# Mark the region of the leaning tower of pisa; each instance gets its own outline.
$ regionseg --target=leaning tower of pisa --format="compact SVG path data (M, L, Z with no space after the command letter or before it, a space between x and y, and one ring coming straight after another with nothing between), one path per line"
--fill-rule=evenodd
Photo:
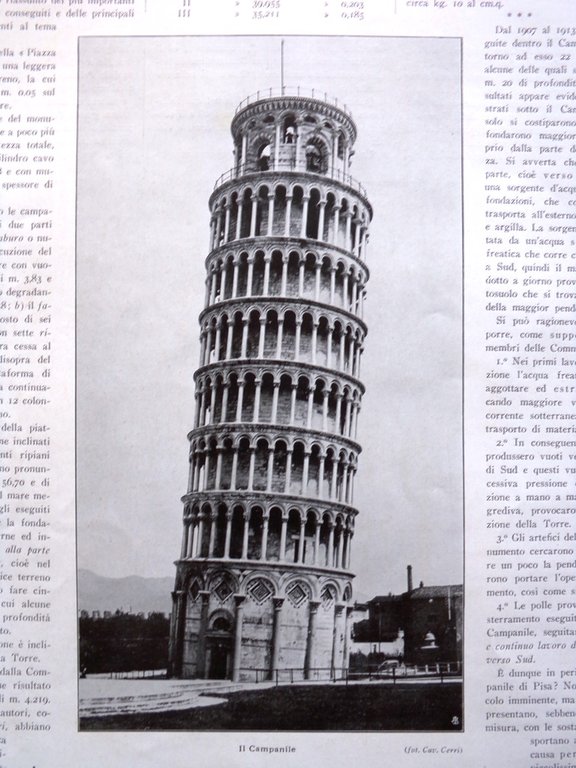
M323 94L285 89L254 94L239 105L231 122L235 166L219 178L210 197L210 247L206 262L206 305L200 315L201 354L196 374L196 418L189 437L189 481L184 503L182 544L173 596L170 654L172 676L242 680L287 679L324 679L347 668L352 592L351 552L357 513L353 498L358 455L357 425L363 391L360 363L366 329L363 312L368 269L365 262L371 207L362 186L348 173L357 129L346 107Z

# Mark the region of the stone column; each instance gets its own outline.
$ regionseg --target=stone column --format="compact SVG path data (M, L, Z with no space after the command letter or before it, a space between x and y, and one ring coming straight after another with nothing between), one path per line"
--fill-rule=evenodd
M258 197L253 194L251 198L251 211L250 234L251 238L255 237L256 233L257 210L258 204Z
M261 545L260 560L265 562L267 555L267 543L269 524L269 513L265 511L263 514L263 519L262 536Z
M295 361L299 361L300 357L300 353L301 333L302 322L301 318L297 317L296 321L295 338Z
M216 219L214 215L210 218L210 233L209 240L210 246L209 244L210 251L216 247Z
M255 447L250 447L249 467L248 486L247 490L253 490L254 470L255 466Z
M236 228L235 239L240 239L241 231L242 214L243 208L243 201L239 199L237 209L237 215Z
M217 214L216 224L215 239L214 247L218 247L220 243L220 239L222 228L222 213L221 209L218 209Z
M258 356L261 360L264 356L264 345L266 338L266 318L261 316L260 321L260 332L258 336Z
M169 673L171 677L178 677L182 674L183 664L183 644L185 624L186 594L183 590L177 590L172 593L173 609L173 626L175 631L171 633L171 638L175 638L171 642L169 652L170 656L169 665Z
M350 477L350 468L349 464L345 464L345 470L343 478L343 499L342 499L345 503L349 503Z
M351 221L353 215L351 211L347 211L345 215L346 216L345 229L345 242L344 246L346 250L351 251Z
M281 630L282 608L284 602L284 598L273 597L273 604L274 608L273 621L272 646L270 669L270 676L273 681L278 667L279 655L281 644Z
M292 450L289 446L287 449L286 460L285 486L284 493L290 493L291 479Z
M266 490L269 494L272 490L273 470L274 451L274 447L269 445L268 450L267 473Z
M331 481L330 494L330 498L336 501L337 487L338 461L336 455L333 458L333 464Z
M283 511L282 514L282 518L281 535L280 542L279 561L284 563L286 552L286 538L287 534L288 514Z
M323 241L325 211L326 201L319 201L319 217L318 224L317 239Z
M209 364L211 362L212 342L212 328L208 327L206 334L206 342L207 340L205 351L205 357L203 363L203 365Z
M291 216L292 199L292 195L286 195L286 202L285 225L284 236L289 238L290 234Z
M305 449L304 454L303 464L302 483L302 495L305 496L307 495L307 485L308 481L309 469L310 451Z
M336 395L336 405L335 426L335 430L337 433L341 433L341 410L343 395L343 393L339 392Z
M246 296L250 297L252 294L253 274L254 264L254 256L248 256L247 262L248 266L247 273Z
M206 516L203 511L198 516L198 540L196 546L196 557L202 557L202 539L204 535L204 519Z
M317 263L315 267L315 276L314 299L315 301L319 301L320 297L321 268L322 268L321 263Z
M282 254L282 263L281 286L281 296L287 296L287 288L288 266L288 261L289 259L288 254Z
M349 532L348 544L347 561L345 567L348 570L350 570L351 562L351 550L353 535L353 529L351 528L350 527Z
M229 390L229 382L223 382L223 390L221 411L221 415L220 422L227 422L227 413Z
M268 237L272 236L273 230L274 206L274 199L275 197L274 192L269 192L268 197L268 218L267 235Z
M233 328L233 320L228 318L227 323L227 334L225 355L227 360L231 359L232 355Z
M309 197L304 195L303 200L302 218L301 225L300 236L302 239L306 238L307 219L308 213Z
M214 424L215 420L214 416L215 414L216 392L216 384L214 379L211 384L210 412L210 417L209 424Z
M334 556L333 567L339 569L341 568L341 559L342 545L343 529L340 525L337 528L336 547Z
M221 488L222 461L222 452L223 448L221 446L217 446L216 450L217 452L216 474L215 481L215 490L220 490Z
M334 532L335 524L332 520L328 523L329 531L329 535L327 551L327 567L333 567L334 553Z
M238 394L236 414L236 421L238 422L242 421L243 396L245 383L242 379L241 381L238 381Z
M289 425L294 425L295 421L296 394L297 392L297 384L291 384L291 401L290 410Z
M205 330L202 330L200 338L201 345L200 346L200 350L199 363L203 367L206 353L206 349L207 335Z
M234 648L233 669L232 679L235 683L240 679L240 668L241 660L243 620L243 603L246 597L242 595L234 595L235 605L236 608L235 615Z
M317 347L317 340L318 326L319 324L317 320L313 320L312 335L311 349L312 359L312 364L316 365Z
M189 467L187 489L188 494L193 490L194 490L193 485L194 474L195 468L195 460L194 455L192 451L190 451L189 456Z
M356 470L355 464L350 463L349 471L348 484L348 493L347 500L350 505L354 504L353 503L353 497L354 481Z
M199 459L199 455L198 451L195 451L195 456L194 471L193 482L191 490L195 491L199 490L198 486L199 482L199 474L200 470Z
M301 258L299 261L299 295L302 297L304 294L304 281L305 263L305 259Z
M319 459L318 487L318 497L322 499L323 493L324 474L325 460L325 456L321 455Z
M223 242L227 242L229 238L230 216L230 205L226 202L225 209L225 214L224 231ZM221 298L223 298L223 293L221 290Z
M210 304L215 304L216 284L216 272L213 266L211 273L211 278L210 276L211 281L210 296Z
M331 665L333 673L335 672L336 668L340 666L339 661L339 651L341 647L342 625L342 619L345 606L342 604L336 604L335 608L334 623L332 648Z
M232 298L237 298L238 288L239 264L238 256L233 259L233 277L232 294ZM241 208L240 206L239 211L240 215Z
M277 422L277 412L278 408L279 394L280 382L274 380L273 387L272 412L271 415L271 423L274 424Z
M314 393L314 389L310 388L308 391L307 415L307 428L311 430L312 422L313 405Z
M297 559L297 563L304 563L304 551L305 529L306 521L303 515L300 522L300 530L298 542Z
M241 161L241 174L245 171L246 166L247 152L247 134L244 134L242 137Z
M263 295L267 296L269 293L270 266L271 262L271 254L266 254L264 258L264 267L263 290Z
M260 403L261 397L261 393L262 379L255 379L255 393L253 411L253 417L252 419L253 423L257 423L259 420Z
M277 170L279 162L279 154L281 139L281 125L278 123L275 128L274 156L274 169Z
M323 400L322 423L322 430L326 432L328 428L328 410L329 390L325 388L323 395Z
M233 448L233 453L231 473L230 490L236 490L237 475L238 455L238 448Z
M232 524L232 511L227 509L226 514L226 526L225 539L224 554L224 558L229 559L230 555L231 530Z
M336 205L334 208L333 219L333 224L332 241L334 245L338 246L339 236L339 216L340 206Z
M300 134L301 121L296 121L296 134L294 162L295 169L299 170L300 163L301 145L301 132Z
M277 337L276 354L276 358L279 359L282 357L283 328L284 318L279 317L278 320L278 330Z
M213 511L210 516L210 525L209 546L208 557L210 558L214 557L215 539L216 530L218 514Z
M246 511L243 515L243 530L242 553L242 559L246 560L248 556L248 539L249 535L250 515L250 511Z
M350 307L349 294L349 274L346 270L343 275L343 308L349 312Z
M190 522L190 533L188 537L188 547L187 558L194 558L195 554L196 544L196 519L193 517Z
M184 519L182 540L181 553L180 558L185 559L187 553L188 545L189 527L189 523L187 519Z
M347 397L345 401L345 415L344 434L345 438L350 436L351 414L351 400Z
M305 679L311 679L312 675L312 671L315 661L315 650L316 628L316 624L318 608L320 604L318 601L310 601L309 605L310 607L309 620L307 638L306 654L305 658L304 675Z
M314 540L313 563L314 566L318 565L319 554L320 548L320 538L322 522L317 520L315 522Z
M203 679L207 677L206 670L206 637L208 625L208 615L210 591L200 591L199 596L201 600L201 608L199 632L198 636L197 659L197 668L196 672L197 676Z
M354 228L352 234L352 250L353 254L357 257L358 256L359 238L359 224L358 219L353 219Z
M247 352L248 330L248 324L249 322L247 318L242 319L242 327L243 325L242 332L241 351L240 358L247 358Z

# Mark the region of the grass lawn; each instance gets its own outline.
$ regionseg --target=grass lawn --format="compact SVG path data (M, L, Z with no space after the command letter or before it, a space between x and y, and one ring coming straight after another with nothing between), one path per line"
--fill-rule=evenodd
M462 726L462 684L450 683L389 684L343 685L285 686L257 691L243 691L232 693L223 705L166 712L81 718L80 730L260 730L320 731L329 730L460 731Z

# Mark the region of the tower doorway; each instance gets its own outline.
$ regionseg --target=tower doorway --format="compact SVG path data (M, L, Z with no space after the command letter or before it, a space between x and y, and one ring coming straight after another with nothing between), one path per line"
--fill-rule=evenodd
M230 678L230 669L231 643L215 639L210 642L209 649L209 663L208 678L220 680Z
M230 679L232 674L232 650L233 646L232 627L232 622L228 616L218 615L211 623L211 628L208 633L207 642L207 678L217 680Z

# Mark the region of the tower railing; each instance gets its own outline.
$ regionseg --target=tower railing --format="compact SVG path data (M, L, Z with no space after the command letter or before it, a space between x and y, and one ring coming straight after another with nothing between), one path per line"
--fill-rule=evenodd
M266 170L242 167L240 169L232 168L222 174L216 181L214 185L214 190L226 183L246 176L253 175L265 178L269 174L281 172L305 173L321 178L335 180L349 187L359 194L363 197L367 198L367 193L363 185L352 176L337 169L330 169L319 171L310 170L306 165L306 161L298 163L292 160L279 160L275 162L271 159L270 166Z
M268 98L295 97L311 98L325 103L335 107L352 119L352 115L346 104L333 97L329 96L326 92L319 89L308 89L297 86L285 86L278 88L271 88L260 90L248 96L240 102L235 111L235 115L251 104Z

